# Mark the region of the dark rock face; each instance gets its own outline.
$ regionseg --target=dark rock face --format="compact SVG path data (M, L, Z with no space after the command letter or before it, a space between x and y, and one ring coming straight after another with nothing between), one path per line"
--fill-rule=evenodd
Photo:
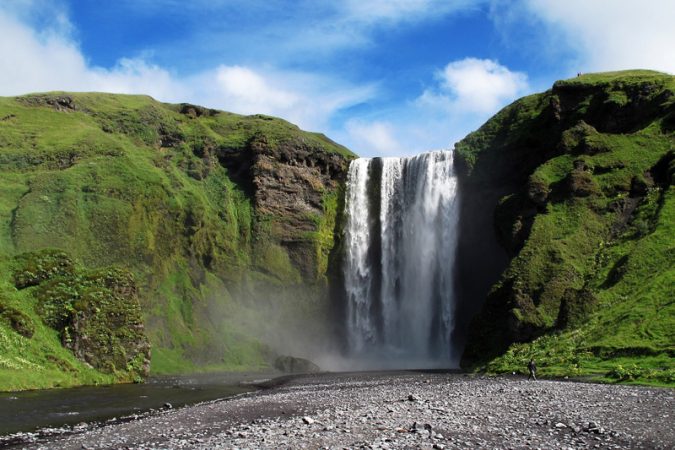
M331 154L301 142L289 143L276 147L270 146L264 136L256 136L249 144L251 155L250 171L256 211L260 216L272 218L271 234L287 251L294 265L299 268L305 280L316 280L318 266L315 243L307 238L317 231L317 219L325 214L323 197L326 193L336 191L345 180L350 161L338 154Z
M38 95L29 95L22 97L17 97L21 102L29 106L48 106L59 112L69 112L76 111L80 109L77 105L73 97L69 95L47 94L40 94Z
M189 116L193 118L204 116L214 116L218 114L218 110L211 109L196 105L186 103L182 103L180 106L180 113Z
M320 367L315 364L311 361L306 359L290 356L279 356L274 363L274 367L281 372L290 373L317 373L321 371Z
M458 279L460 299L459 322L472 320L463 364L469 366L500 354L514 342L527 342L550 331L578 326L595 310L597 302L593 289L603 289L601 285L591 288L589 279L609 257L602 255L603 245L636 224L645 223L635 236L650 232L645 220L636 218L637 211L654 189L667 190L668 183L658 182L669 169L664 155L675 142L668 130L669 119L673 114L672 76L649 73L637 75L612 75L606 81L594 76L557 82L550 91L524 98L506 107L478 130L455 145L456 165L459 173L461 210L458 255ZM569 240L570 248L555 243L574 234L579 236Z
M326 210L342 204L342 191L348 170L350 158L299 139L280 143L271 141L264 133L256 133L243 148L205 148L201 154L206 170L215 163L221 164L228 169L231 178L251 196L258 220L256 234L264 235L272 241L278 243L287 253L294 267L298 269L304 281L312 283L328 269L325 261L321 262L317 259L328 256L319 254L333 248L317 249L316 235L321 221L329 214L334 219L342 214L341 210ZM337 205L327 205L326 195L337 196Z
M537 207L543 207L546 203L549 195L551 191L548 185L544 182L535 178L530 177L528 181L527 190L527 198Z

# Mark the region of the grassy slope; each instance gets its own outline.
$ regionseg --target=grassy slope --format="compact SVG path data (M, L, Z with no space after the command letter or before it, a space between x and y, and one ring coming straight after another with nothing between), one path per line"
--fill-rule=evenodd
M265 366L267 350L249 331L263 320L253 302L265 297L273 285L280 300L308 301L295 295L299 279L284 250L260 229L249 193L232 179L214 155L218 152L243 151L253 135L263 135L270 146L299 142L325 152L354 157L349 151L319 134L304 132L286 121L265 116L243 116L194 108L200 115L180 114L181 106L163 104L145 96L49 93L0 100L0 302L20 310L34 322L37 331L31 340L19 335L0 319L0 387L13 389L112 381L110 377L89 369L62 348L54 331L44 326L35 313L30 290L17 291L10 282L13 255L43 248L63 248L87 268L115 265L131 268L139 281L147 331L153 345L152 371L156 373L196 370L205 368L248 369ZM331 244L332 230L317 226L317 250ZM334 201L328 191L327 214L317 221L334 221ZM65 364L44 362L52 352ZM29 378L22 375L27 368L33 369ZM66 96L73 101L58 102Z
M62 346L57 331L45 325L35 311L36 300L28 291L16 292L12 283L8 281L6 275L9 271L7 259L0 261L0 270L3 275L0 285L0 305L4 308L8 307L23 312L31 322L34 332L31 338L27 338L14 331L5 320L0 320L0 378L0 389L5 390L16 390L86 384L104 384L116 381L116 376L109 374L104 374L95 370L76 358L71 351Z
M653 72L635 71L588 75L556 83L553 91L524 98L505 109L456 147L474 179L492 175L517 188L501 202L505 207L497 207L496 226L514 257L499 283L493 288L482 313L475 319L466 359L469 364L486 364L490 372L524 372L528 358L535 357L543 375L590 375L606 379L667 384L675 383L675 193L672 177L674 162L670 161L670 169L654 168L675 147L673 124L675 77ZM519 168L510 170L517 175L509 179L498 165L504 155L518 160ZM559 120L552 120L552 105L558 105ZM545 192L548 198L542 202L533 194Z

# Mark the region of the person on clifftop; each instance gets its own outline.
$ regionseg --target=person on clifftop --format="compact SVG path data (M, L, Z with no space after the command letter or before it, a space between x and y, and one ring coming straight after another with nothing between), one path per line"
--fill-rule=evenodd
M529 362L527 367L529 372L528 381L532 379L537 380L536 377L536 366L535 362L533 358L531 358Z

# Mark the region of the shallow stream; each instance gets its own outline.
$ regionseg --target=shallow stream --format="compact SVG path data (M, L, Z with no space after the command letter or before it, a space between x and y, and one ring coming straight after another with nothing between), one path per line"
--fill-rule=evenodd
M102 386L92 386L7 393L0 393L0 435L33 430L46 427L57 427L103 421L146 412L155 409L179 406L228 397L255 390L255 384L269 379L276 375L269 373L211 373L194 375L157 377L151 378L144 384L133 384Z

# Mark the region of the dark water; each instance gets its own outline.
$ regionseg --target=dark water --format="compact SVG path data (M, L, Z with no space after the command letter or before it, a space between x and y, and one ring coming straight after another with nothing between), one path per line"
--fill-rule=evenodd
M224 374L204 374L185 376L159 377L150 379L144 384L133 384L29 391L16 393L0 393L0 435L24 431L32 431L40 428L79 424L83 422L96 422L146 412L152 409L160 409L168 402L174 407L210 400L228 397L257 389L251 383L271 378L272 374L252 373L226 373Z

